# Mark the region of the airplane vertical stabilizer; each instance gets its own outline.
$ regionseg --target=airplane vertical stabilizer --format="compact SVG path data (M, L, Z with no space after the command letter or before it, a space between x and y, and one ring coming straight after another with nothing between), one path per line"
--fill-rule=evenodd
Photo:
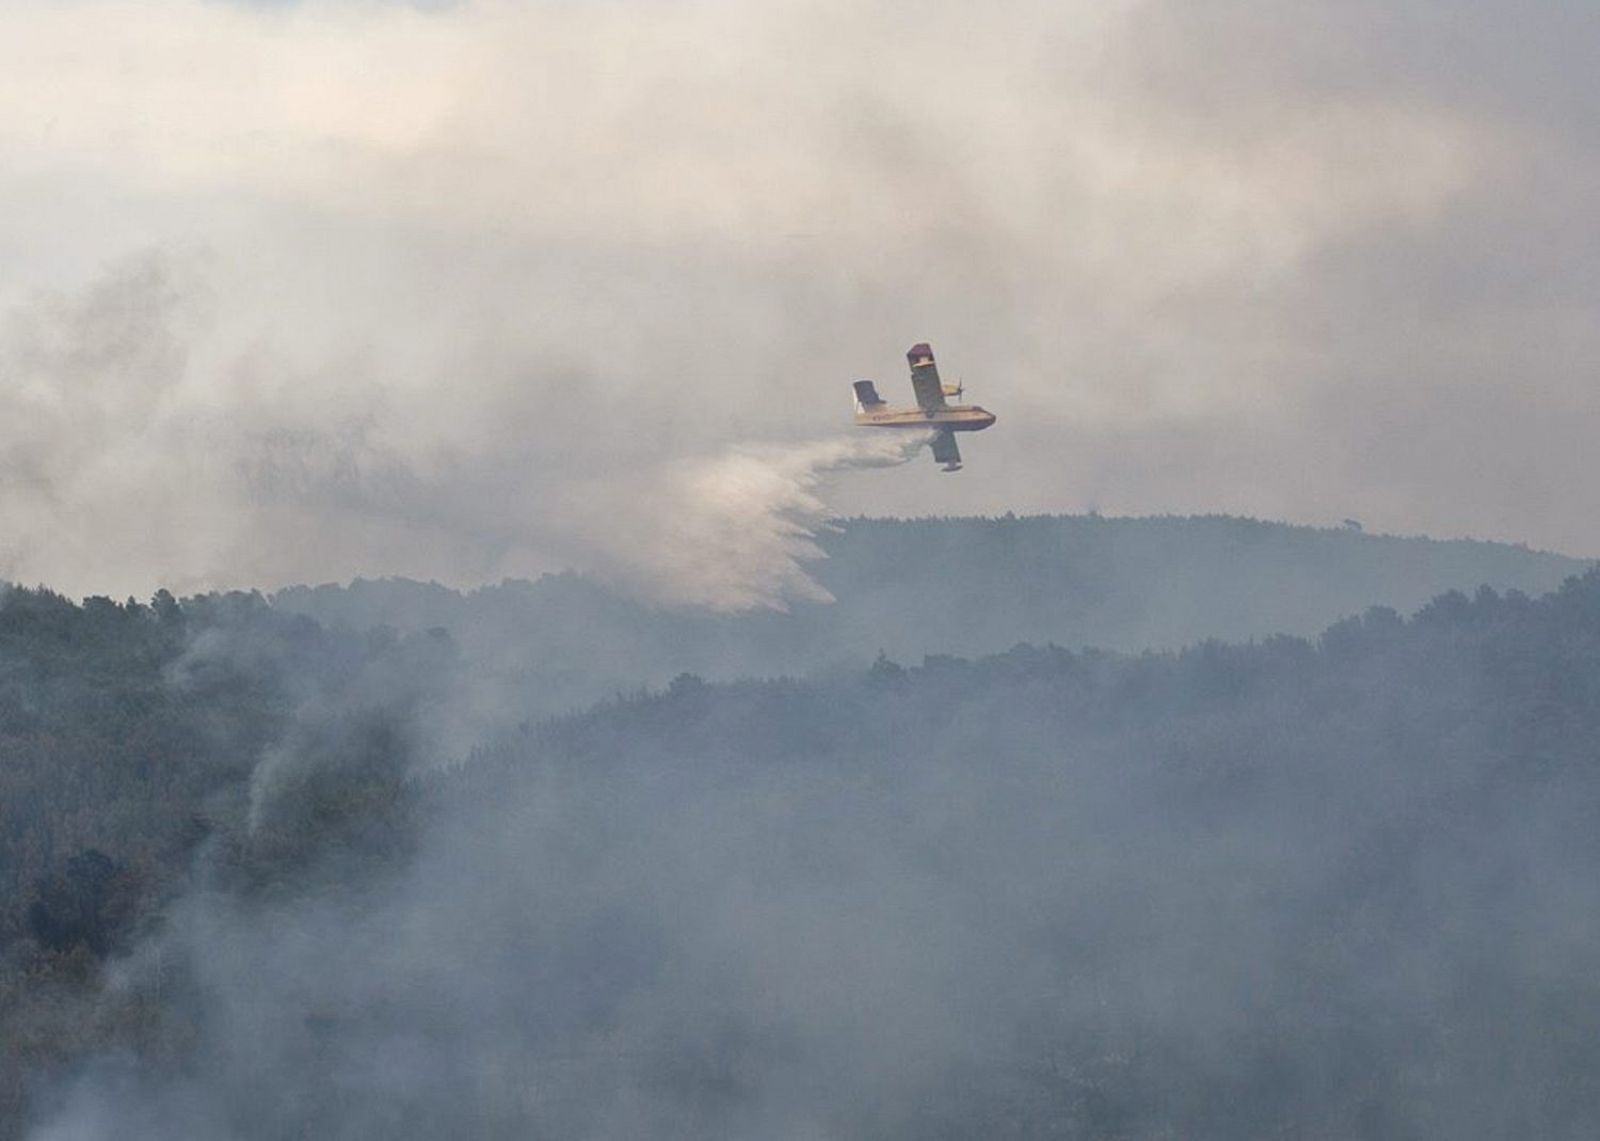
M853 383L857 403L862 411L871 411L885 406L886 402L877 393L874 383L870 380L860 380Z

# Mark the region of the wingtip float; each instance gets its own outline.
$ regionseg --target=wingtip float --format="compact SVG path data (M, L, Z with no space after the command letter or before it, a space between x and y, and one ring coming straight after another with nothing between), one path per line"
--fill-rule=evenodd
M953 472L961 469L962 463L954 432L979 431L992 425L997 417L980 406L948 403L947 397L961 398L963 385L946 385L941 381L930 345L918 342L907 353L917 408L892 408L878 395L874 382L867 380L854 381L856 400L856 425L928 431L933 431L932 452L942 471Z

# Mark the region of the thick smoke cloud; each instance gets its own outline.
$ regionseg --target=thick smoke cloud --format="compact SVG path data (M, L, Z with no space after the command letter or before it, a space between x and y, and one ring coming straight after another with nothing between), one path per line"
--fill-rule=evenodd
M926 447L927 436L840 436L791 444L749 444L684 458L629 451L602 409L577 397L568 411L523 398L512 381L467 415L465 432L447 425L435 434L396 439L387 412L396 400L352 362L338 380L303 372L262 349L200 376L191 346L205 320L192 267L145 255L122 263L83 295L46 298L13 315L5 363L20 383L0 395L1 519L11 540L0 574L41 577L70 588L142 591L161 581L186 589L222 583L272 582L312 574L354 575L374 565L460 581L571 566L611 578L649 600L733 610L827 597L800 565L822 555L811 539L832 513L820 493L828 473L900 465ZM558 369L529 375L523 387L559 404L561 387L583 383ZM411 424L439 425L423 399L401 418ZM114 569L87 573L101 551L114 554ZM542 442L523 453L518 441Z
M134 590L404 573L468 582L582 561L541 526L578 485L720 455L733 441L803 442L839 431L854 376L900 385L904 344L926 337L1003 424L973 442L966 473L936 480L929 465L834 482L824 498L837 511L1222 510L1401 530L1484 534L1588 551L1596 512L1581 461L1596 411L1584 363L1593 357L1591 49L1561 9L1338 5L1004 4L976 10L815 3L626 5L127 5L10 5L0 17L0 294L7 318L3 574L80 590ZM1495 37L1508 26L1540 51L1499 50Z

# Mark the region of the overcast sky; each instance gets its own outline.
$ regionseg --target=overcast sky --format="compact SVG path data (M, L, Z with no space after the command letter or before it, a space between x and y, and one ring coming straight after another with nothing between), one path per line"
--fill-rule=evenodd
M467 584L563 566L649 568L662 543L624 537L709 510L697 497L726 473L717 503L771 494L775 511L899 514L1215 511L1447 536L1474 535L1600 555L1600 484L1589 461L1599 429L1600 18L1584 5L1517 5L1499 0L1183 0L910 4L873 0L564 0L443 6L16 1L0 6L0 577L114 594L401 573ZM945 477L927 457L902 467L826 472L849 425L850 379L870 375L892 399L909 398L903 350L923 338L1000 423L964 442L967 470ZM775 492L728 456L780 456Z

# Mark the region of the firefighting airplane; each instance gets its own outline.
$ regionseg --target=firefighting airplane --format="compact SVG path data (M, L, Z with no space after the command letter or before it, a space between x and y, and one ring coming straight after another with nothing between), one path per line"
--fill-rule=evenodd
M947 472L960 471L962 464L954 433L960 431L979 431L995 423L995 415L976 405L948 404L945 397L960 397L964 391L961 385L944 385L939 376L931 348L926 342L913 345L907 354L918 409L890 408L878 394L872 380L854 381L856 400L856 425L933 431L932 450L935 461Z

